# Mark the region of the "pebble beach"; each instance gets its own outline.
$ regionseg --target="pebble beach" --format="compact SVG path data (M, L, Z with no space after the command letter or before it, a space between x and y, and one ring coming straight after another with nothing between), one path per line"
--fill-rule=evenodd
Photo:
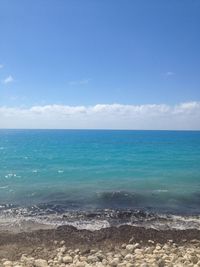
M27 233L20 233L16 234L8 233L0 233L0 266L5 267L90 267L95 266L104 267L151 267L174 267L184 267L200 266L200 246L199 231L193 230L181 231L158 231L151 229L144 229L127 226L117 228L105 229L92 232L87 230L78 230L73 227L63 227L53 230L40 230Z

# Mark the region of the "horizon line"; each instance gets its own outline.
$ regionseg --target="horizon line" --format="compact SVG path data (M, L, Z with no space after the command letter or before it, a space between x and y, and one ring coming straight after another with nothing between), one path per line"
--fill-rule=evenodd
M41 130L54 130L77 131L185 131L200 132L200 129L197 130L193 129L127 129L121 129L103 128L96 128L98 129L92 128L0 128L0 132L2 130Z

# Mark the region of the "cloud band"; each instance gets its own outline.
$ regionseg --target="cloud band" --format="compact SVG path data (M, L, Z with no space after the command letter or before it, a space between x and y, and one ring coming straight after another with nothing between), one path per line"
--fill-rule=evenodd
M163 130L167 129L176 130L200 130L200 102L188 102L172 106L164 104L156 105L158 104L134 105L112 104L99 104L92 106L78 106L56 105L34 106L29 108L15 107L10 107L0 106L0 128L39 128L84 129L159 129Z

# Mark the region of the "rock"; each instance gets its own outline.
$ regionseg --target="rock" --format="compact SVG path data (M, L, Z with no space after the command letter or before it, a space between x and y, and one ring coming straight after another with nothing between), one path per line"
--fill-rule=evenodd
M79 261L79 255L75 255L73 261L75 262Z
M126 250L129 252L133 252L134 250L134 245L132 244L130 244L126 246Z
M163 260L159 260L158 263L158 267L165 267L165 261Z
M110 267L111 266L115 266L113 267L118 266L119 262L119 258L115 258L109 262Z
M125 249L127 245L125 243L120 246L122 247L120 248Z
M101 261L106 257L101 253L96 253L96 255L99 259Z
M149 267L149 266L147 263L143 263L139 266L142 267Z
M121 254L124 258L127 254L127 250L123 249L122 251L121 249Z
M48 264L46 260L40 259L36 259L34 262L34 266L37 267L48 267Z
M135 257L133 255L129 253L130 254L127 254L124 258L124 259L129 261L133 259Z
M132 263L128 263L127 262L126 267L134 267L136 266Z
M12 262L7 260L3 262L3 266L4 266L8 267L13 266Z
M134 250L135 254L141 254L143 251L142 250L137 248L137 249Z
M145 249L145 253L147 253L152 254L154 249L154 247L150 246L152 247L148 247Z
M138 243L134 243L136 244L130 244L126 246L126 250L129 252L133 252L135 249L140 247L140 244Z
M87 261L87 257L83 256L80 256L79 259L81 261Z
M66 247L64 246L60 248L60 252L63 253L67 252L66 251Z
M120 263L116 266L119 267L127 267L127 264L124 262Z
M64 256L62 260L64 263L72 263L73 262L73 258L71 256L67 255L68 256Z
M97 262L95 266L98 267L103 267L105 266L101 263L103 262Z
M135 239L133 236L129 241L129 244L133 244L133 243Z
M98 262L99 260L99 258L95 255L89 255L87 258L87 262L92 263Z
M199 243L200 241L200 240L196 239L194 239L189 242L194 243Z
M191 255L190 260L193 264L197 264L198 261L198 257L196 256L192 256Z
M161 250L161 246L157 245L156 245L155 249L157 250Z
M77 262L76 265L76 267L85 267L87 263L85 262Z
M89 254L90 253L90 249L86 249L82 251L82 255Z
M20 260L25 263L25 266L33 266L35 261L36 260L32 257L24 257Z
M108 263L109 262L105 259L103 259L102 262L103 265L107 265Z
M77 248L74 252L77 254L79 254L80 250L78 249Z

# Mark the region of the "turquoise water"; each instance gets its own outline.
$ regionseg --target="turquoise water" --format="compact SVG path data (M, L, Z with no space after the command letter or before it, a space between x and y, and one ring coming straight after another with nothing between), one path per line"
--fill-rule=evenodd
M77 209L81 210L110 208L115 209L140 209L145 210L188 214L199 214L200 208L200 132L186 131L130 131L84 130L0 130L0 206L5 207L8 203L17 206L30 207L34 205L53 207L58 211Z

